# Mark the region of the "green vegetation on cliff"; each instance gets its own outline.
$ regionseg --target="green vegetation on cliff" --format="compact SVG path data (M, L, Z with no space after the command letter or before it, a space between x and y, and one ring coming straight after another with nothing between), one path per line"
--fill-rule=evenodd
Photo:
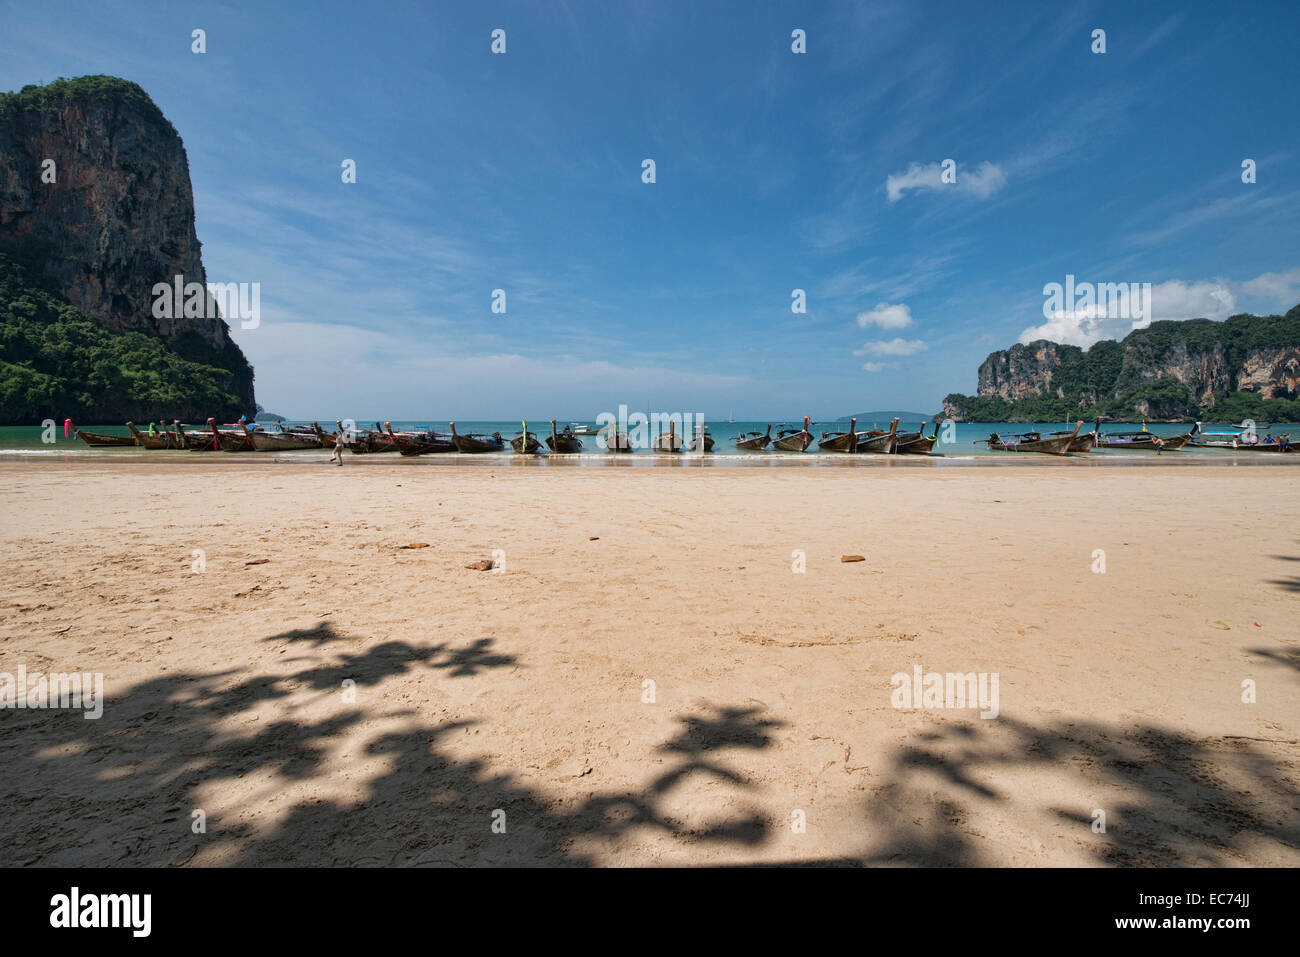
M163 416L195 419L209 414L228 419L242 412L238 398L221 387L232 375L227 370L186 360L153 337L136 332L116 333L91 320L49 290L30 283L22 266L11 257L0 253L0 424L34 424L46 418L107 418L147 420Z
M29 85L14 93L0 92L0 121L15 112L52 112L71 102L94 102L137 107L173 133L174 128L146 92L136 83L116 77L104 75L91 75L70 79L62 78L43 86Z
M945 411L970 421L1050 422L1092 417L1123 420L1141 418L1235 422L1245 418L1275 422L1300 422L1300 394L1280 387L1273 399L1264 399L1255 391L1233 391L1250 356L1269 351L1300 348L1300 304L1282 316L1235 315L1221 322L1204 319L1153 322L1149 327L1131 332L1122 341L1102 340L1086 351L1076 346L1054 345L1057 364L1051 371L1050 390L1011 401L997 394L973 395L951 394L944 399ZM1191 365L1202 376L1197 395L1174 371ZM993 353L986 362L987 367L1006 353ZM1204 370L1210 366L1221 370L1217 378Z

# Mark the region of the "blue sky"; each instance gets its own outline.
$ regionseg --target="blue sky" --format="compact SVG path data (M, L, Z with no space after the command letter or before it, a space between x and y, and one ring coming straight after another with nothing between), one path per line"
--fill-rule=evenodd
M621 3L539 0L517 3L20 3L0 2L0 89L97 72L138 81L179 130L188 151L208 280L261 283L261 326L232 332L255 366L259 402L286 415L427 418L593 417L618 405L749 418L837 415L882 407L934 412L948 391L974 392L976 367L990 351L1039 331L1084 344L1101 335L1122 336L1132 322L1043 315L1043 285L1066 280L1152 283L1154 319L1284 311L1300 299L1300 108L1294 50L1300 11L1296 3ZM794 288L807 290L807 314L790 311ZM207 53L191 53L191 30L206 30ZM792 30L806 30L807 53L792 53ZM356 160L357 183L342 183L342 160ZM939 182L943 160L956 161L956 183ZM506 54L489 50L495 28L506 30ZM1256 160L1257 183L1241 182L1244 158ZM495 288L506 290L506 314L490 311ZM655 160L657 182L642 183L643 159ZM1106 30L1106 53L1092 53L1094 29Z

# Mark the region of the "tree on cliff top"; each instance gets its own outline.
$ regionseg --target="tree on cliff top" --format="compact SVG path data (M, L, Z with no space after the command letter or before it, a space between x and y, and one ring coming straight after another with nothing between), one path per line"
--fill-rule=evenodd
M142 87L131 81L107 75L90 75L69 79L62 77L46 85L26 85L19 92L0 93L0 120L11 112L51 112L71 102L95 102L136 107L174 135L176 130Z

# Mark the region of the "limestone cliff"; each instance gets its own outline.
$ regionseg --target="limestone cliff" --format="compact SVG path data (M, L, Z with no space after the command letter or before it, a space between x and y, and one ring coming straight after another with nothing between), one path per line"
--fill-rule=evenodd
M0 250L23 263L30 278L61 296L79 311L115 333L139 332L157 339L182 359L225 371L221 390L238 398L239 409L176 410L176 415L217 414L254 410L253 372L220 315L158 319L153 316L153 286L181 274L186 282L207 283L195 219L186 151L175 129L139 85L110 77L85 77L0 95Z
M1076 417L1185 419L1202 418L1224 421L1246 417L1295 421L1300 411L1300 309L1297 305L1284 316L1235 315L1220 323L1204 319L1158 322L1129 334L1120 342L1102 341L1087 350L1040 340L994 352L978 367L978 395L950 394L944 401L942 415L956 419L1047 421Z

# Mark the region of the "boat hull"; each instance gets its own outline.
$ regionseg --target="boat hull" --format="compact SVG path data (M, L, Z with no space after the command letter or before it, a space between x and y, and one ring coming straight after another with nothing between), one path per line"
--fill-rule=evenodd
M1164 438L1163 445L1158 445L1153 434L1148 433L1144 437L1131 440L1109 438L1104 434L1099 437L1095 448L1105 450L1154 451L1175 451L1181 449L1188 444L1190 435L1183 435Z
M137 447L137 441L133 436L120 437L74 429L74 434L89 446L96 448L119 447Z
M546 444L551 453L565 454L581 453L583 446L582 441L575 435L561 434L546 437Z
M525 444L524 436L519 436L511 439L510 443L512 448L515 453L524 454L534 454L539 452L542 446L540 442L531 433L527 436L527 440Z
M1033 440L1025 442L1006 444L999 442L989 442L989 448L993 451L1015 453L1036 453L1058 455L1064 455L1068 453L1073 440L1069 435L1054 438Z
M857 453L891 454L895 451L896 435L892 433L880 433L882 434L865 437L859 440L856 449Z
M853 432L845 433L825 433L823 439L818 442L819 451L830 452L851 453L856 451L859 441L859 433Z
M895 454L922 455L930 455L936 440L935 437L918 436L910 439L899 437L895 450Z
M458 452L469 454L483 454L504 451L504 443L488 440L484 440L471 436L457 434L453 436L453 441Z
M232 432L218 431L217 436L217 441L222 452L245 452L254 451L254 447L247 436Z
M774 440L771 444L772 450L792 452L804 452L811 444L813 440L811 433L801 432Z
M743 451L762 451L766 450L770 442L770 436L764 435L756 438L735 442L736 449Z
M171 441L167 432L149 434L141 431L131 422L127 422L126 426L135 439L135 444L143 448L151 450L160 450L168 448Z
M394 433L390 437L396 450L403 456L413 456L430 454L449 453L457 451L457 445L451 440L425 435Z
M300 437L283 434L276 435L255 431L247 438L255 451L291 451L319 449L323 446L319 438L304 436Z
M626 433L621 432L613 434L604 433L604 444L607 451L613 453L620 453L627 454L633 452L630 436Z

